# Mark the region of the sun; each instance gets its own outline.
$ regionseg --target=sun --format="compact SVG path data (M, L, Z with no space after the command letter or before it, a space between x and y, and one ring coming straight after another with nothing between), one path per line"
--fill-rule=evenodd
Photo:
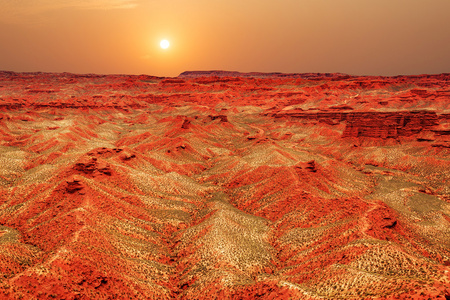
M160 45L160 46L162 49L166 49L169 48L170 44L170 43L169 41L164 39L165 40L161 40Z

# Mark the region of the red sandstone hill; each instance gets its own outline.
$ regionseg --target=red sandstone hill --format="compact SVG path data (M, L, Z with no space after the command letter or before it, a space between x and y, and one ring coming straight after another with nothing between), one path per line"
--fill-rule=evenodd
M185 72L175 79L144 76L0 72L0 299L450 299L450 74L387 77L334 74L271 74L214 71L210 72Z

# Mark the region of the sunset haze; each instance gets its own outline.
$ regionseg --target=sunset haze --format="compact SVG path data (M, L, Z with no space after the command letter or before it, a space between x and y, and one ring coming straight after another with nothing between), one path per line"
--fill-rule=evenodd
M62 1L29 0L19 1L0 0L0 70L89 73L149 74L163 76L175 76L186 70L199 70L218 69L242 71L277 72L336 72L365 75L385 75L439 73L450 72L450 21L448 17L450 2L446 0L414 1L360 1L356 0L334 1L330 0L302 1L287 0L277 1L205 1L134 1L130 0ZM170 41L171 47L164 51L158 45L163 38Z

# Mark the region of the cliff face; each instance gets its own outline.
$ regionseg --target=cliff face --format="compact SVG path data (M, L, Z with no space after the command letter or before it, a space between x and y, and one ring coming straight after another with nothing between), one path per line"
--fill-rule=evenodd
M264 115L276 118L286 118L311 122L315 121L331 125L345 124L345 128L342 134L341 138L373 138L382 141L389 139L410 138L420 141L433 141L437 136L441 137L450 135L448 128L450 127L449 116L445 114L439 115L434 111L425 110L421 111L416 111L376 112L320 112L298 111L270 113Z
M0 299L375 299L445 299L450 297L450 101L450 76L446 74L404 77L355 77L338 74L282 74L230 77L237 74L186 74L178 78L161 78L149 76L93 75L0 72Z
M352 114L348 115L346 119L348 123L342 137L360 137L389 138L409 137L417 134L423 131L433 129L433 127L439 124L438 117L435 112L419 111L415 111L411 112L381 113L366 113Z

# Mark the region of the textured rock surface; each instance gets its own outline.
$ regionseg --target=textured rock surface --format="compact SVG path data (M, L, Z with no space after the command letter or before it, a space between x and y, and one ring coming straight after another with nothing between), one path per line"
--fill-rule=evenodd
M149 76L93 75L0 72L0 299L449 299L450 292L450 74L386 77L356 77L340 74L273 74L214 72L186 72L177 78L161 78Z

